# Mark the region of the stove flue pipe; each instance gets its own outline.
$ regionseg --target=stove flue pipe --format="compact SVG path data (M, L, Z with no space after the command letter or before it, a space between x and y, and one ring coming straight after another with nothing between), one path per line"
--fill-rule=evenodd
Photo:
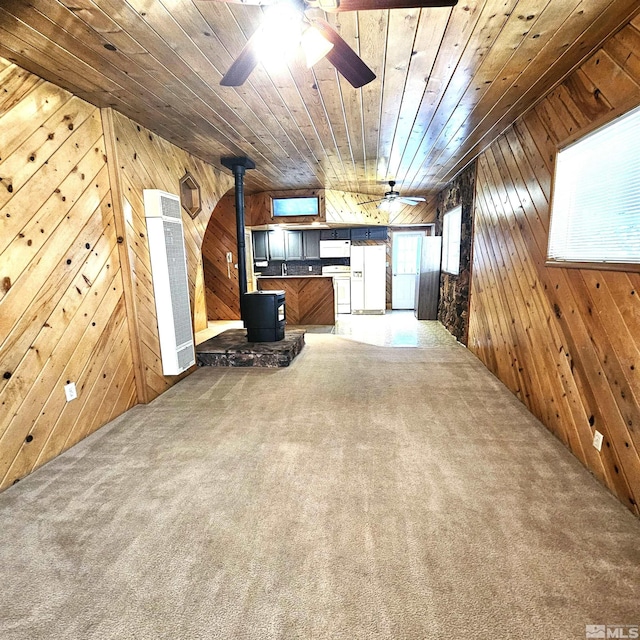
M235 197L238 264L239 293L240 299L241 320L244 320L243 305L242 303L244 294L247 292L247 280L245 246L245 213L244 190L244 177L246 169L255 169L255 163L247 157L222 157L221 164L233 172L235 180Z

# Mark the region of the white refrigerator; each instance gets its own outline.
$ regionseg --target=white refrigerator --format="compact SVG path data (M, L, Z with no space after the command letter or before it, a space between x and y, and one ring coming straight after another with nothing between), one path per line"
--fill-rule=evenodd
M351 313L359 313L384 314L386 309L386 245L351 245Z

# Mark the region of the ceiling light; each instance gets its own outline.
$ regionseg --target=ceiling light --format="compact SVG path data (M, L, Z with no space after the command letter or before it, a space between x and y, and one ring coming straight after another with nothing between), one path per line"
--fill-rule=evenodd
M402 203L395 199L385 199L378 205L378 209L388 213L397 213L403 208Z
M271 6L265 13L265 19L260 31L260 35L256 44L256 50L261 63L269 69L276 69L283 66L294 57L301 40L303 13L299 10L286 3L280 3Z
M302 37L301 44L305 55L307 67L310 68L327 55L334 45L330 42L321 34L319 30L312 26L310 26L303 32Z

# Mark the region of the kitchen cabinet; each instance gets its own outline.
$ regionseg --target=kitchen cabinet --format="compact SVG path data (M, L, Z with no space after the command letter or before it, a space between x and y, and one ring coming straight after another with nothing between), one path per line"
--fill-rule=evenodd
M347 240L351 239L351 230L349 229L339 228L341 229L331 229L321 230L320 235L320 240Z
M303 236L303 250L305 259L320 259L320 242L321 234L320 230L306 230L302 232Z
M353 228L351 231L351 237L352 241L361 241L367 239L367 228Z
M258 288L262 291L286 290L286 317L288 325L308 324L313 325L335 325L335 304L333 278L329 276L288 276L284 277L258 277Z
M355 228L351 229L351 237L352 241L375 240L388 240L388 232L387 227L363 227L361 228Z
M265 261L269 259L268 254L268 231L253 231L252 234L254 261Z
M285 258L288 260L303 260L303 231L285 231Z
M369 227L368 230L368 239L383 240L388 240L388 231L387 227Z
M268 252L270 260L286 260L285 245L285 235L282 230L268 231Z

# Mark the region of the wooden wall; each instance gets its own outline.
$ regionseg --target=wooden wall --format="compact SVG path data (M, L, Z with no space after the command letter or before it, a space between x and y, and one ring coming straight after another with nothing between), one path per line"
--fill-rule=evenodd
M183 209L183 217L191 301L195 319L199 320L196 330L206 327L206 309L201 247L209 219L220 198L233 184L233 176L219 173L206 163L194 157L117 112L109 111L108 115L112 118L118 176L126 230L126 239L134 297L133 304L140 344L142 388L140 393L147 402L159 395L183 376L163 376L162 369L145 221L143 201L143 189L159 189L179 195L179 181L187 171L196 179L201 189L202 212L193 220Z
M133 376L133 361L128 329L101 114L99 110L69 93L0 58L0 198L0 488L6 488L138 402ZM78 399L66 403L63 387L69 380L76 383Z
M143 188L157 188L179 194L179 180L188 170L200 184L203 210L194 220L183 212L195 329L206 326L206 309L201 254L203 236L212 210L234 181L110 109L102 110L0 58L0 241L0 489L7 487L135 404L153 399L178 379L162 375L142 197ZM67 404L63 387L68 381L76 382L78 398Z
M317 195L320 199L320 215L316 217L287 218L285 222L307 224L315 221L335 225L389 225L393 226L416 225L434 222L436 217L435 197L415 206L404 205L394 212L390 213L377 208L379 201L367 202L382 196L390 187L381 186L379 195L361 194L336 190L322 189L261 192L246 197L246 213L247 225L256 226L279 223L283 220L272 218L270 212L270 198L281 196L302 196Z
M239 292L238 283L238 271L235 267L238 261L235 204L235 199L233 195L227 195L220 200L213 213L205 233L202 248L206 302L206 308L209 319L222 320L240 320ZM226 253L231 251L233 258L233 263L229 266L226 260Z
M377 208L378 202L360 204L374 199L378 196L333 190L324 190L326 202L326 218L328 223L349 225L347 224L388 225L389 221L389 213Z
M427 196L426 202L418 204L414 206L410 205L405 205L389 215L389 226L403 226L420 225L435 222L437 213L437 199L432 196Z
M553 159L556 145L595 123L609 119L616 110L640 103L640 21L636 18L540 103L510 128L478 160L475 232L469 347L559 439L637 515L640 492L640 273L554 268L545 266L549 221L549 205ZM605 435L601 454L592 445L594 428Z
M280 218L273 218L271 215L271 197L306 197L317 196L319 199L319 216L288 217L283 221L289 224L309 224L313 222L325 223L326 219L325 194L324 189L302 189L300 190L276 191L265 191L245 196L245 220L247 226L257 226L273 224L278 224L283 220Z

